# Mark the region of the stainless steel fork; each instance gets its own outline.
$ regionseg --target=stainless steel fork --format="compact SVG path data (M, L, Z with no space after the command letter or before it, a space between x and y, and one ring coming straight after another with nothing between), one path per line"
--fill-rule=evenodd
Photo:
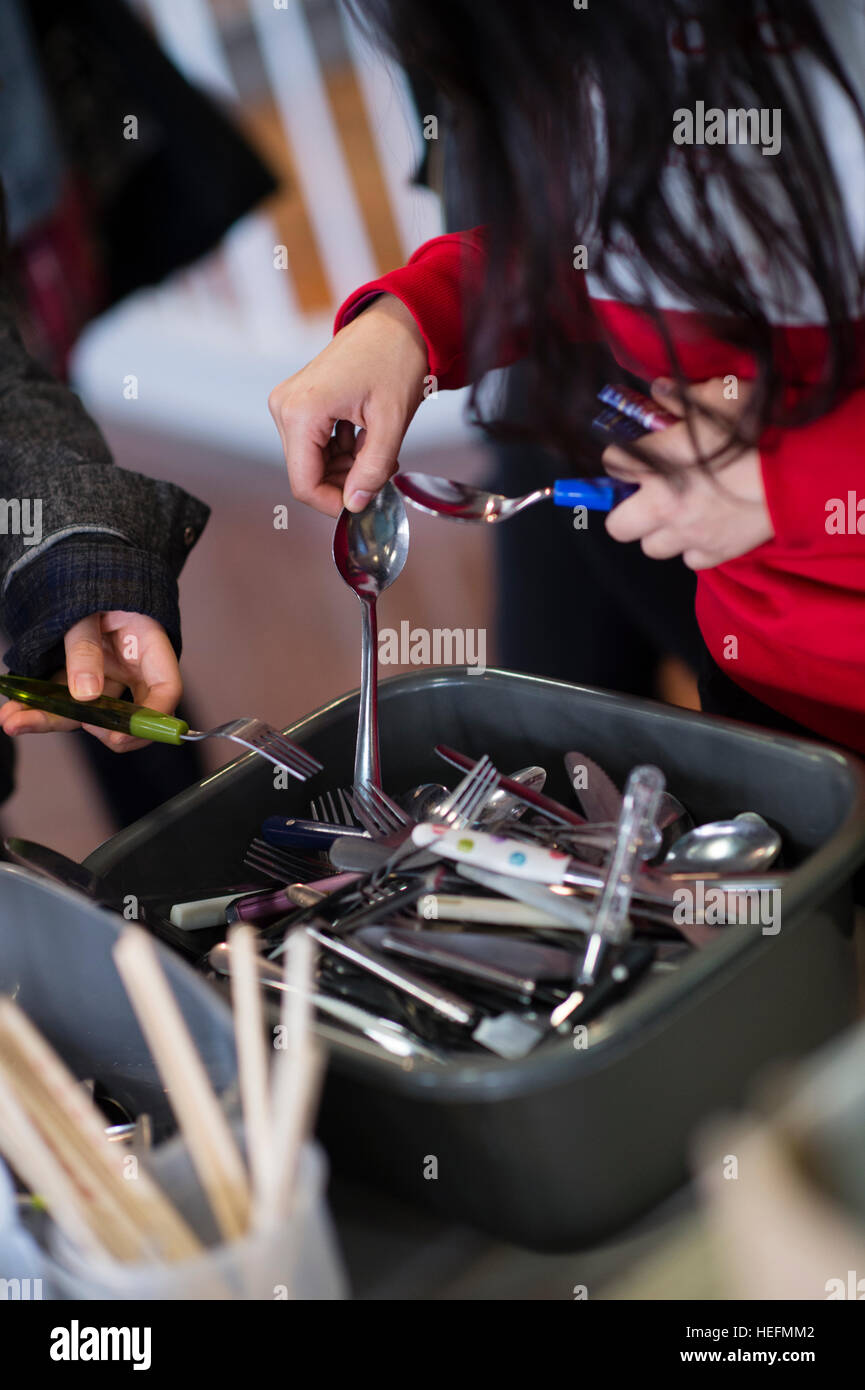
M350 828L360 823L357 819L351 800L351 794L340 788L333 792L324 793L310 802L310 819L335 825L342 825Z
M88 701L76 701L67 688L57 683L3 674L0 678L0 693L27 706L41 709L91 725L121 732L140 738L178 746L183 742L214 738L226 738L282 768L303 781L322 769L322 764L305 750L296 745L275 728L255 717L241 717L204 731L190 729L186 721L168 714L104 695Z
M300 780L306 780L315 773L322 770L323 765L305 750L293 743L276 729L260 719L253 717L242 717L205 731L189 730L180 736L185 742L219 737L226 738L267 759L275 765L284 769Z
M283 885L290 883L307 883L326 877L333 872L322 860L313 860L270 845L260 837L256 837L249 845L244 857L244 864L248 867L264 874Z
M407 828L411 828L417 823L393 799L369 782L364 786L357 786L348 799L358 821L369 834L376 838L382 838Z
M470 826L476 818L499 783L500 775L489 757L485 754L465 776L454 790L440 805L431 817L434 821L458 829Z
M459 829L470 826L498 784L500 775L486 754L466 775L457 786L431 815L433 822ZM378 787L368 784L356 788L349 799L352 807L364 828L373 836L380 838L400 835L407 838L416 822L403 808Z

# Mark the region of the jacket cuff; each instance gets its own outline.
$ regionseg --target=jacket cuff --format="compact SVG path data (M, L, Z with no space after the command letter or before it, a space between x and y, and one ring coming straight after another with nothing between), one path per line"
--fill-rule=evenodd
M3 656L8 669L18 674L40 678L48 677L65 664L63 637L72 625L91 614L108 611L139 612L156 620L165 630L179 659L182 648L177 581L165 559L110 537L82 533L51 545L11 577L0 604L0 619L13 644Z

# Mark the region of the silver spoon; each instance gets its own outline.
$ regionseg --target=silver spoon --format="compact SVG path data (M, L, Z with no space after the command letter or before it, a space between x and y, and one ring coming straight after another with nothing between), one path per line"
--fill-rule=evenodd
M377 705L377 634L376 603L378 596L394 582L404 568L409 546L409 531L405 505L392 483L387 482L362 512L352 513L344 509L339 516L333 538L333 558L339 574L360 600L362 615L362 664L358 730L354 768L354 786L381 785Z
M424 783L412 788L409 792L399 799L405 811L415 820L419 822L426 820L431 809L438 806L450 793L448 788L439 783Z
M432 818L446 797L451 795L450 790L441 784L427 783L415 787L401 799L402 806L412 818L419 822ZM516 796L499 788L487 800L476 823L489 830L491 824L517 818L528 809L524 802L520 802ZM511 775L511 780L541 792L546 782L546 770L537 766L530 766Z
M499 788L488 798L477 822L478 826L488 829L495 825L520 818L528 808L525 802L519 800L514 794ZM548 775L543 767L533 765L519 770L510 775L510 780L539 792L543 790Z
M747 812L726 821L710 822L694 828L677 840L666 856L661 867L666 872L681 872L722 871L725 875L742 874L764 870L774 862L781 850L781 836L757 813Z
M479 523L492 523L506 520L539 501L552 499L556 505L573 507L579 505L591 510L608 511L635 491L635 486L610 478L561 480L517 498L510 498L452 480L421 473L400 473L392 480L402 494L413 506L430 514L462 522Z

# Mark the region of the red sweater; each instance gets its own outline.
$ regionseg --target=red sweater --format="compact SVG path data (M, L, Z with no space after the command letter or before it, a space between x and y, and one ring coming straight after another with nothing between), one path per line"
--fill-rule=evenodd
M736 683L773 708L831 740L865 753L865 350L861 384L833 413L803 428L769 432L761 442L761 462L774 539L736 560L698 573L696 611L701 630L715 661ZM460 388L468 379L462 308L485 274L485 237L482 229L434 238L416 251L407 265L358 289L338 311L336 329L346 323L372 295L387 291L403 301L414 317L428 347L430 370L441 388ZM671 372L667 352L654 326L638 309L603 298L591 298L588 283L574 272L577 294L570 311L574 340L609 337L621 365L647 381ZM754 361L705 331L696 313L667 308L664 315L686 377L694 383L732 373L745 380L754 376ZM826 350L826 332L818 325L798 324L776 327L778 357L791 389L816 379ZM520 354L516 343L505 356L512 361ZM844 515L842 531L832 519Z

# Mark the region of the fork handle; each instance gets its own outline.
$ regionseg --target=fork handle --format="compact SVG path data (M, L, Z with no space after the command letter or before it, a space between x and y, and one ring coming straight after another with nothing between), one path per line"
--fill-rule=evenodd
M5 674L0 676L0 694L25 705L98 727L125 733L144 739L178 745L190 729L185 721L149 708L103 695L91 701L77 701L70 693L67 687L58 683Z

